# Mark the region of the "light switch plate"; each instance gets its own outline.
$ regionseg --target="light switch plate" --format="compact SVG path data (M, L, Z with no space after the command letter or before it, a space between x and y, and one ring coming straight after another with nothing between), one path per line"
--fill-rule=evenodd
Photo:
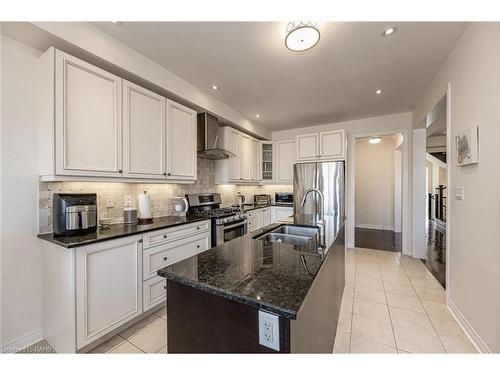
M464 200L464 187L456 187L455 190L455 200Z
M263 311L259 310L258 314L259 326L259 344L270 348L274 350L279 351L279 316Z

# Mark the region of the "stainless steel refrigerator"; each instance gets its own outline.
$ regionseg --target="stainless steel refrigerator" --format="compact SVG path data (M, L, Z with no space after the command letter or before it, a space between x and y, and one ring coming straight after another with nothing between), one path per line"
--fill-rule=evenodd
M335 215L344 216L344 197L345 185L344 180L345 169L343 160L338 162L324 162L298 163L294 165L293 194L294 192L294 214L316 214L319 207L319 198L317 194L309 194L304 207L300 206L305 191L310 188L315 188L321 191L324 196L324 215Z

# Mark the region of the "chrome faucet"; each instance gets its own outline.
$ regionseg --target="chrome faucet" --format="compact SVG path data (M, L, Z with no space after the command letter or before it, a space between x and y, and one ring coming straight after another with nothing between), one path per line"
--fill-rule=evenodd
M316 209L316 215L319 219L314 223L319 224L320 224L320 236L323 237L324 235L325 228L324 211L324 197L323 193L319 190L314 188L310 188L305 191L301 203L301 207L304 207L305 204L309 193L314 192L318 194L320 198L320 207L319 212L318 214L318 209Z

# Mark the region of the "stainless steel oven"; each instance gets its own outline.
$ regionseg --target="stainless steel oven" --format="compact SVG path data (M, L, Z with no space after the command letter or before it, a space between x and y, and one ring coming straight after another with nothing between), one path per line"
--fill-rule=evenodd
M239 217L235 217L220 219L216 219L215 240L215 246L219 245L232 240L243 235L247 234L247 220L246 215L236 215Z

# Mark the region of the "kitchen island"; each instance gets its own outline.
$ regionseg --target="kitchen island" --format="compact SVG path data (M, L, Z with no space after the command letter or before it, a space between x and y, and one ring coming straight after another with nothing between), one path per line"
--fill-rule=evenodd
M327 216L323 236L315 235L311 240L294 243L257 239L285 224L273 224L196 255L176 264L159 270L157 274L167 279L167 352L175 353L332 353L344 285L344 266L345 256L344 223L343 217ZM279 341L278 350L259 344L259 311L269 313L277 318L278 328L276 335ZM310 227L315 225L311 215L294 215L294 225Z

